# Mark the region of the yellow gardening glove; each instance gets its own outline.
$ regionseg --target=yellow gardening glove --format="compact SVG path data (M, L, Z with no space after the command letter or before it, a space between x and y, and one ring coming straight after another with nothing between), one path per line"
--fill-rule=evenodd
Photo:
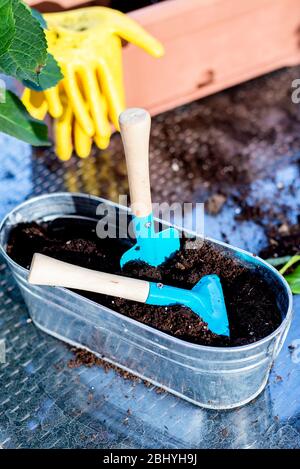
M53 129L55 144L55 151L59 159L66 161L70 159L72 155L74 146L77 155L82 158L88 157L91 151L93 140L100 149L106 149L109 143L110 134L106 137L95 134L93 138L89 137L82 129L80 125L76 120L71 105L60 86L59 89L59 97L63 112L59 118L54 119ZM43 93L26 88L22 98L23 102L33 117L43 121L48 110L48 104ZM107 114L107 106L104 97L102 104L104 112Z
M23 101L28 110L34 117L42 119L47 112L56 119L55 126L56 150L60 158L65 160L70 158L73 146L72 139L73 133L75 149L79 156L84 157L88 155L93 139L100 148L106 148L109 143L111 131L110 120L118 130L118 117L125 107L122 67L122 38L140 47L155 57L163 56L163 46L141 27L126 15L115 10L103 7L89 7L66 12L44 14L48 29L46 30L49 52L53 54L60 66L64 77L56 87L40 92L26 89L23 96Z

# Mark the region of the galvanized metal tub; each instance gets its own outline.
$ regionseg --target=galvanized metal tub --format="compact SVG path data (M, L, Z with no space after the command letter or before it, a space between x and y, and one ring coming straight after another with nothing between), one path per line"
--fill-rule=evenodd
M260 259L246 252L223 243L209 239L231 256L237 256L250 269L258 271L265 279L276 294L278 306L282 315L282 323L272 334L255 343L245 346L222 348L197 345L178 339L124 316L64 288L32 286L27 281L28 271L13 261L6 253L6 242L11 228L19 222L52 220L58 217L85 217L97 221L96 210L100 202L108 207L115 207L121 214L127 212L126 208L97 197L81 194L58 193L34 198L18 206L5 217L0 226L0 249L9 266L26 302L33 321L42 330L72 345L86 349L114 364L194 404L213 409L228 409L244 405L256 397L265 388L273 362L280 350L288 331L292 318L292 296L289 286L281 275L272 267Z

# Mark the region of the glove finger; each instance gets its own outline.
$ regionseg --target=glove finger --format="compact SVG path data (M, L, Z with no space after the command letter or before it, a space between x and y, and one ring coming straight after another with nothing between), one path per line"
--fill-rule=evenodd
M110 141L110 137L104 137L97 134L94 136L94 140L96 144L99 149L104 150L109 146Z
M63 69L64 78L63 82L66 94L72 106L76 119L80 124L82 128L87 135L91 137L93 136L95 131L93 122L90 116L82 95L79 88L79 84L77 83L76 74L72 67L65 67L64 71Z
M114 78L114 80L119 97L119 98L122 103L123 108L125 109L125 98L123 76L122 51L122 43L120 38L113 34L107 42L107 46L104 57L106 58L106 62L109 64L109 68Z
M68 103L65 108L61 117L54 120L54 125L55 147L55 151L59 159L66 161L70 159L73 151L72 138L72 125L73 115L71 106Z
M114 11L114 20L115 32L121 37L127 41L132 43L137 46L142 48L151 55L155 57L161 57L164 53L164 48L162 44L137 23L128 16L119 12Z
M112 121L116 129L119 130L118 118L120 114L124 109L124 104L121 97L118 92L118 85L116 80L114 76L111 71L109 66L105 59L102 58L101 60L98 60L98 70L101 86L104 94L108 102L109 108L109 114Z
M44 94L47 101L48 105L49 114L54 118L60 118L63 113L63 109L61 101L59 95L59 91L57 86L44 90Z
M43 120L48 110L48 106L46 101L42 92L39 92L26 88L23 94L21 99L24 105L31 116L39 120Z
M92 144L92 140L83 130L77 120L75 120L74 127L74 136L75 150L77 154L80 158L86 158L90 155Z
M88 101L90 112L92 116L95 126L95 133L105 139L109 141L111 133L110 125L108 119L107 110L107 106L105 101L101 93L98 81L95 72L91 69L83 69L81 73L82 82L87 101Z

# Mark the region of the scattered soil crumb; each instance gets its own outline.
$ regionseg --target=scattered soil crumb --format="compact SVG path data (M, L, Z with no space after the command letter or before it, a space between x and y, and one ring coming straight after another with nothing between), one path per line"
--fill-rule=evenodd
M142 383L148 388L153 386L154 390L159 394L166 392L164 389L154 386L148 381L140 378L129 372L124 370L117 366L107 362L103 359L98 357L92 353L86 350L77 348L75 347L71 347L71 350L74 354L76 356L68 361L68 367L72 369L77 368L81 366L91 367L96 366L101 366L107 374L111 369L126 380L130 380L134 383ZM93 398L93 393L89 393L88 398L90 402ZM128 409L126 414L131 415L131 411L132 410ZM125 397L128 398L127 394Z
M227 427L224 427L223 429L222 427L221 434L223 438L227 438L229 434L229 429L228 431Z
M227 199L227 197L221 194L214 194L207 200L206 207L206 212L212 215L217 215L221 210Z
M264 248L260 253L260 256L265 259L274 258L297 254L300 252L300 224L290 225L285 224L277 228L273 227L269 229L268 234L268 247Z

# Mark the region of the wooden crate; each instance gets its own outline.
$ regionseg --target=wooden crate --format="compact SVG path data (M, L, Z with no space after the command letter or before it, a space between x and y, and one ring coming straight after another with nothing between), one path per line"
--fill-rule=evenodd
M165 56L158 60L148 56L145 52L130 44L124 47L124 78L128 106L140 106L149 109L152 114L156 114L282 67L300 63L300 0L168 0L151 6L134 11L130 15L163 43L166 50ZM61 2L65 8L80 3L84 0L54 0L56 4ZM38 3L35 0L28 3Z

